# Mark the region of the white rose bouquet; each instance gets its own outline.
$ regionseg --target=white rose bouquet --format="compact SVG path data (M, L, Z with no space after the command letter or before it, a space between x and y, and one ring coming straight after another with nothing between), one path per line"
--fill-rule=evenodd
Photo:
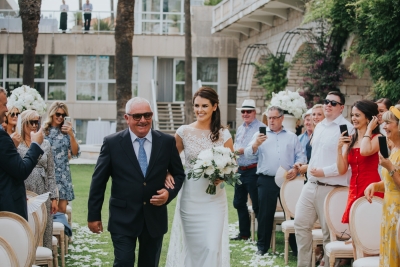
M216 194L216 187L214 183L218 180L222 180L228 184L233 185L236 183L240 185L242 183L239 179L240 175L237 171L238 167L236 160L237 156L228 148L222 146L218 146L205 150L201 151L196 159L191 162L194 163L193 169L188 173L188 179L192 178L197 179L204 178L209 180L209 185L207 189L206 188L206 193L213 195ZM221 183L221 188L224 188L224 183Z
M30 87L25 85L21 85L23 86L17 88L12 91L11 95L8 99L8 106L14 106L18 108L21 113L25 110L35 110L40 114L38 115L43 115L46 111L47 106L45 102L41 96L36 89Z
M307 111L307 107L305 101L305 100L298 92L294 92L287 90L283 91L281 91L277 94L273 93L271 94L273 95L269 106L277 106L281 107L284 111L286 111L293 116L298 119Z

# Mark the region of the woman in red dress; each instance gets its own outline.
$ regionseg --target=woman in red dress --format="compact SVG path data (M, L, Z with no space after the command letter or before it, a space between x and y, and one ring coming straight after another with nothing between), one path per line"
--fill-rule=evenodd
M368 100L362 100L354 103L352 108L351 119L355 132L349 137L343 133L339 140L338 147L339 151L337 161L338 170L341 175L346 173L350 164L352 172L350 182L347 206L342 218L342 223L349 223L349 215L352 204L359 198L364 196L364 191L369 184L381 181L380 176L378 172L379 156L378 157L379 147L378 137L380 134L378 124L378 107L376 103ZM384 198L382 192L374 195Z

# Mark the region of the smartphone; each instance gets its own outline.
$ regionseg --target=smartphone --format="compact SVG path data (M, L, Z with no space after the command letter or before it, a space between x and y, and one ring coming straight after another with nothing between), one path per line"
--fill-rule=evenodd
M385 158L388 158L389 156L389 154L387 144L386 137L384 136L380 136L378 137L380 150L381 155Z
M339 126L340 128L340 132L342 133L346 131L347 132L343 135L348 137L349 136L348 129L346 124L344 124Z
M39 117L38 120L37 132L38 130L39 132L41 125L41 119L43 118Z
M266 135L266 127L262 126L259 127L259 132L262 134Z
M66 117L65 116L64 121L67 122L71 123L72 119L71 121L71 117Z

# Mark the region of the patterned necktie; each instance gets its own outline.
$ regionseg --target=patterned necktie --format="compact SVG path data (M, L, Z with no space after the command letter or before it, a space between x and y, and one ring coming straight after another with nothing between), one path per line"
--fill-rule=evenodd
M137 138L136 140L138 141L140 145L139 149L138 158L139 164L141 168L143 175L146 176L147 168L148 166L146 153L144 149L144 143L146 140L146 138Z

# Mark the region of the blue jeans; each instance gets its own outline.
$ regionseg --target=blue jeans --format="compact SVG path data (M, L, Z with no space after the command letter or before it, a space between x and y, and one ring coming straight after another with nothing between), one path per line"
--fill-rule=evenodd
M239 222L239 235L245 237L250 237L250 229L251 223L247 206L248 195L249 193L252 203L252 207L254 212L257 218L258 210L258 201L257 182L258 176L256 173L257 168L254 168L246 170L237 170L241 175L240 179L242 183L241 185L235 185L235 192L234 196L233 205L237 210Z

